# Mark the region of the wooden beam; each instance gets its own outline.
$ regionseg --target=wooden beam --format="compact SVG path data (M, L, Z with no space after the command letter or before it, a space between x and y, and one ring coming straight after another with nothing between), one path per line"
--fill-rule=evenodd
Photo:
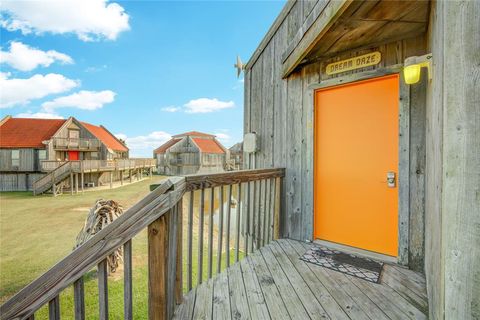
M167 263L169 258L168 255L168 241L169 233L168 223L171 218L171 209L168 212L160 217L148 226L148 286L149 290L148 299L148 314L150 320L162 320L166 319L167 309L167 287L168 267Z
M333 24L336 20L348 7L353 2L350 0L340 0L336 1L330 1L322 12L308 30L306 30L302 37L295 36L293 40L295 42L289 45L283 57L282 77L285 78L296 68L320 40Z
M74 192L74 186L73 177L73 173L70 173L70 191L72 196Z
M82 170L81 175L81 190L83 194L84 191L84 173Z

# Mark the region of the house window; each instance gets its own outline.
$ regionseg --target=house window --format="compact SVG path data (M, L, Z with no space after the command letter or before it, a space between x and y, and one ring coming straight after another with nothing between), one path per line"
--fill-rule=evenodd
M69 130L68 135L69 133L69 138L72 139L78 139L79 137L79 131L77 130Z
M45 150L38 150L38 156L39 160L46 160L47 158L47 151Z
M12 150L11 156L12 162L12 166L15 167L19 167L20 163L20 150Z
M99 153L97 152L92 152L90 153L91 159L98 159L99 157Z

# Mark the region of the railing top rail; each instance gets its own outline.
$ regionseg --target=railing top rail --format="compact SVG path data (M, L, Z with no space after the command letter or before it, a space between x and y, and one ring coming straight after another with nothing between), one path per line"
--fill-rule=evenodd
M242 170L226 172L222 173L200 174L189 175L185 176L186 187L186 191L208 188L224 185L236 184L246 182L272 178L283 177L285 176L285 168L272 168L270 169L264 169Z
M117 248L132 238L142 230L169 210L181 199L185 191L185 179L181 177L172 177L161 182L158 187L106 227L91 238L38 278L24 288L0 307L0 319L25 319L56 296L64 289L85 274Z

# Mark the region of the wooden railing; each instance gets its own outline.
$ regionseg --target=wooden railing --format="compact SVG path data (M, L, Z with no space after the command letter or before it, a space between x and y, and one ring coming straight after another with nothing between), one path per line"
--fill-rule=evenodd
M61 166L67 162L77 163L74 169L74 172L85 172L98 171L121 170L133 169L142 168L148 168L156 166L156 160L147 158L143 159L137 158L139 159L126 159L104 160L84 160L62 161L57 161L47 160L41 162L41 170L47 172L52 171Z
M148 309L149 319L171 319L175 305L181 302L183 280L182 259L186 258L186 287L190 290L197 284L213 276L214 261L217 273L231 264L230 253L235 261L259 248L278 236L280 205L281 180L284 175L284 169L260 169L205 175L195 175L183 177L172 177L152 186L153 191L118 218L79 247L48 271L31 283L0 307L0 319L34 319L34 313L44 305L48 304L50 319L60 319L60 292L73 285L75 319L85 319L84 275L93 268L97 268L99 319L109 318L107 270L107 256L120 247L124 247L124 319L132 319L134 310L132 299L132 238L144 229L148 227ZM203 277L204 248L207 252L207 272ZM186 225L182 224L183 203L188 214ZM197 265L194 271L193 250L197 251ZM214 226L214 212L218 213L218 223ZM204 225L206 215L208 219L208 233ZM198 223L194 223L194 213L198 213ZM222 267L222 254L226 254L225 263ZM183 236L188 247L183 248ZM233 202L236 209L232 217ZM194 228L198 228L198 234L194 235ZM214 238L218 243L214 249ZM205 246L204 238L209 239ZM215 204L216 196L220 200Z
M70 138L65 138L57 137L52 139L53 141L53 145L54 149L61 149L88 150L99 150L101 144L99 140L97 139Z
M44 188L49 187L55 188L55 184L66 177L69 174L74 171L79 169L80 165L79 161L69 161L65 162L61 162L59 166L52 170L45 176L33 182L32 187L35 193L42 193ZM54 192L55 195L55 189Z

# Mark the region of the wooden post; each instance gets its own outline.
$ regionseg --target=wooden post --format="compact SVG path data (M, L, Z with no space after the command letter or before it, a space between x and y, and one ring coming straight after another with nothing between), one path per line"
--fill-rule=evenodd
M173 276L168 274L168 245L169 231L168 227L171 211L169 211L148 226L148 275L149 297L148 301L149 319L152 320L162 320L167 319L167 280L168 276Z
M150 168L149 171L149 178L152 179L153 173L153 168Z
M182 277L183 273L183 258L182 254L183 250L182 245L183 236L182 232L183 228L183 198L181 198L177 204L176 221L176 267L175 290L175 298L176 304L181 304L183 300L183 281Z
M73 195L74 191L73 175L73 173L70 173L70 185L71 195Z
M280 178L276 178L275 181L275 198L274 219L274 234L273 236L275 240L280 238L280 223L281 203L281 185L282 179Z
M52 188L54 197L56 197L56 189L55 178L55 174L53 170L52 175Z
M109 176L110 180L110 189L114 188L113 187L113 173L114 172L110 171L110 178Z
M83 194L84 191L84 173L82 170L81 175L81 188Z
M132 177L132 170L129 170L129 175L130 183L132 183L133 182Z
M124 170L120 171L120 178L121 186L123 186L123 178L124 180L123 175L123 171Z
M77 172L75 175L75 190L76 194L78 194L79 188L79 176Z

